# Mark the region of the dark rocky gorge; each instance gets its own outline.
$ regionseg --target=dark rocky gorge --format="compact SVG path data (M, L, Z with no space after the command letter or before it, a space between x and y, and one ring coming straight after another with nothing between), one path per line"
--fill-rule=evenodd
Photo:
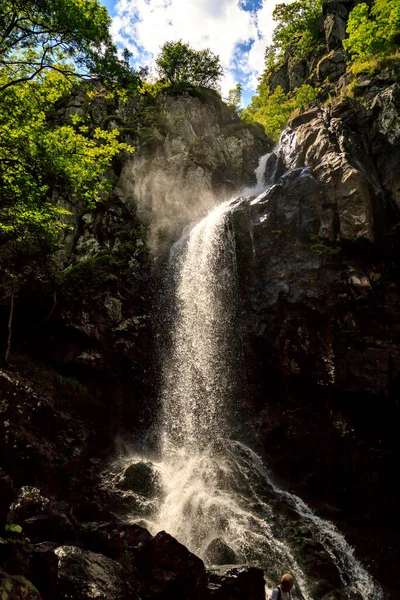
M45 284L33 284L29 275L16 305L14 333L14 365L1 370L0 517L7 530L0 542L0 589L5 598L82 599L90 598L195 599L212 598L254 600L264 598L263 566L269 584L274 583L281 565L269 551L263 564L240 565L233 549L218 537L206 552L206 563L219 563L206 571L203 561L167 533L149 534L144 517L133 522L138 497L155 504L163 493L150 459L132 465L131 454L157 456L160 398L159 329L158 291L165 267L164 251L184 225L203 216L211 206L214 192L222 197L249 184L259 157L272 149L262 133L228 119L215 99L166 95L161 104L165 120L152 131L152 144L143 144L135 155L115 167L113 196L91 213L81 214L76 206L69 254L59 258L65 276L53 311L52 290ZM268 189L259 196L236 202L229 214L228 225L236 248L237 304L235 327L241 342L242 411L250 447L261 455L274 474L274 481L254 478L253 485L261 506L268 502L275 544L287 543L308 583L311 597L358 599L361 595L352 589L316 533L313 522L300 518L290 491L305 500L318 516L336 524L369 572L393 599L398 598L398 521L396 496L390 490L400 460L395 427L398 420L400 313L398 255L399 245L400 89L394 81L382 87L371 81L366 87L366 104L348 99L331 107L314 109L293 119L274 155L267 160ZM126 122L135 107L121 108ZM244 485L238 473L235 482L238 493Z

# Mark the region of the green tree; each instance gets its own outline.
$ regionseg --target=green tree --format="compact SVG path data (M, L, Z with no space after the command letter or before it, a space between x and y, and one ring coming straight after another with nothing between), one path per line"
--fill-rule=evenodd
M129 69L127 56L120 62L108 32L109 18L104 8L95 0L4 0L0 6L0 278L3 292L9 297L8 337L5 356L7 361L10 352L13 308L20 283L34 261L44 264L58 246L62 232L67 228L65 201L76 203L80 207L89 207L108 193L110 186L106 173L113 157L122 150L133 150L118 140L119 131L90 130L83 120L76 118L68 123L58 123L53 117L56 103L68 97L82 78L99 77L108 83L125 82L136 85L138 76Z
M308 54L323 42L323 35L320 28L321 8L323 0L295 0L294 2L277 4L273 12L273 18L277 24L274 30L272 38L273 44L266 49L266 66L270 68L282 61L287 50L290 48L293 55L299 58L306 58Z
M364 3L359 4L351 11L348 22L347 27L348 38L343 41L343 45L348 52L356 59L365 60L374 56L383 56L391 53L398 48L400 41L400 0L376 0L371 9Z
M2 0L0 6L0 93L10 86L35 79L42 71L50 69L58 70L67 75L79 73L83 77L95 76L112 81L119 80L126 84L137 83L138 75L129 68L129 53L125 51L124 57L120 59L109 32L111 21L106 9L96 0Z
M267 85L263 84L258 88L259 94L253 97L250 106L243 111L243 117L251 122L257 122L263 125L267 134L273 141L277 141L289 118L294 111L304 109L317 98L317 90L311 86L306 84L297 89L293 92L286 95L280 86L271 94Z
M167 80L170 84L178 84L183 83L195 86L206 87L214 89L218 88L218 81L223 73L219 57L215 55L208 49L197 51L193 49L181 40L177 42L166 42L163 46L159 55L156 61L160 77Z
M229 90L228 95L227 103L236 113L240 113L242 94L242 85L241 83L237 83L235 87L233 89Z

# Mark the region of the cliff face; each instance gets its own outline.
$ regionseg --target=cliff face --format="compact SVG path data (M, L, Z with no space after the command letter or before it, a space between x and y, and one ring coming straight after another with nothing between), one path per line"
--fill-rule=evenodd
M66 597L92 580L115 581L103 594L165 598L183 589L192 598L224 597L224 587L236 586L238 600L245 597L248 571L214 577L207 591L204 566L167 535L152 537L140 528L123 526L115 515L115 499L100 489L98 475L116 439L152 442L152 428L157 420L158 365L154 329L158 280L153 258L160 258L184 225L203 216L216 199L254 181L258 158L272 147L259 129L245 126L213 93L168 92L153 100L146 108L138 100L112 108L100 103L92 112L93 124L123 122L126 138L137 146L136 154L120 157L110 174L114 183L113 194L90 213L72 205L71 228L58 259L59 277L54 290L45 273L29 274L16 299L12 365L0 371L0 492L0 524L20 520L32 544L22 541L16 558L14 542L3 543L0 563L12 576L36 579L43 598ZM396 442L400 384L399 234L400 212L400 89L394 71L357 79L365 102L348 99L331 107L317 107L293 119L276 154L267 159L267 176L272 185L259 199L241 204L233 215L237 252L240 319L250 424L274 474L343 530L379 579L387 581L386 568L396 573L398 558L396 495L390 491L400 457ZM342 77L341 37L350 2L326 4L325 21L329 54L319 65L319 73L326 76L328 60ZM292 537L315 577L322 578L320 549L311 550L295 526ZM84 109L78 94L63 110L61 120ZM253 572L254 598L263 597L261 575ZM140 573L136 588L123 588L136 568ZM70 575L77 566L81 579L71 593ZM398 582L395 573L388 584L395 599ZM9 308L4 305L0 316L5 330ZM335 572L331 577L331 591L341 585ZM295 81L295 67L287 62L288 77ZM159 580L150 573L164 564ZM25 585L15 578L6 585ZM301 83L308 71L296 79Z
M88 419L89 437L97 447L107 448L117 434L130 436L137 431L147 430L154 418L157 379L151 317L153 309L154 281L151 253L158 254L170 245L174 235L185 224L200 217L215 201L213 194L231 191L241 180L250 181L259 156L270 146L260 127L246 127L221 101L215 93L205 90L203 95L192 96L187 93L161 95L144 109L142 99L111 107L99 98L91 109L92 126L121 121L128 140L136 145L136 153L119 157L110 176L114 182L113 193L92 211L84 212L79 204L71 205L70 230L57 257L57 279L52 282L42 273L29 273L15 300L13 328L12 378L29 381L68 411L78 411ZM59 121L68 121L71 115L87 112L86 98L78 93L59 110ZM14 473L21 486L24 482L12 451L5 467ZM4 404L3 417L11 423L7 443L13 446L12 425L8 404ZM2 323L7 324L8 308L6 302L1 308ZM3 390L9 390L7 366ZM8 457L4 439L0 444Z
M275 158L269 158L268 176L273 178L274 185L258 199L240 208L234 216L237 240L239 282L249 402L256 414L255 425L269 462L275 473L329 518L338 522L381 580L388 565L394 567L398 558L398 543L394 532L399 522L396 498L382 491L395 476L399 459L396 430L399 414L400 357L399 248L400 97L398 83L393 83L383 90L373 80L368 87L372 98L365 106L348 99L332 108L316 108L292 120L282 139Z
M121 156L110 174L114 184L112 194L92 211L83 211L79 203L65 205L71 212L70 227L61 250L55 258L56 277L29 267L15 297L11 361L0 370L0 590L5 597L57 600L69 597L134 598L243 598L251 587L254 600L263 598L264 584L261 570L239 568L207 576L202 562L165 533L154 538L143 528L120 522L118 501L101 489L99 476L110 453L114 454L116 439L127 445L144 439L151 446L152 427L157 420L158 369L154 331L156 278L152 255L160 256L183 225L201 216L213 203L211 194L226 193L242 181L251 181L259 157L271 146L260 128L246 126L212 93L195 97L181 92L178 96L165 94L144 107L141 100L110 107L99 98L90 112L92 126L123 124L124 136L137 147L134 156ZM60 122L88 110L78 89L75 97L58 110ZM0 308L1 326L5 340L9 308L6 295ZM22 525L22 531L13 529L14 524Z
M131 156L124 164L115 191L125 204L136 207L142 220L149 224L148 243L153 253L159 254L168 249L172 239L180 234L185 225L200 218L215 205L215 198L229 195L245 184L254 184L254 172L260 156L271 147L260 125L250 127L225 105L211 89L192 95L172 90L159 96L152 107L152 117L139 132L139 151ZM128 105L121 111L127 124L135 117L135 108Z

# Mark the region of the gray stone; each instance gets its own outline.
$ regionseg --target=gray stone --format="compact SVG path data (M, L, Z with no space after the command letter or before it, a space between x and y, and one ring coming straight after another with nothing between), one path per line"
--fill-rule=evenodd
M82 550L74 546L61 546L55 550L58 560L58 600L66 600L77 597L81 600L126 600L136 598L133 588L128 581L129 575L119 563L100 554Z
M222 538L216 538L211 541L207 547L205 554L204 559L207 564L214 565L232 565L237 563L237 559L235 553L225 542Z

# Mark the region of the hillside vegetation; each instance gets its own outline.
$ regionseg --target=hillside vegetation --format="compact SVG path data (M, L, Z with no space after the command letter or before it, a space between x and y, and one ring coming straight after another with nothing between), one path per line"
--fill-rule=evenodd
M365 3L356 4L348 15L343 4L332 8L332 13L328 13L321 0L298 0L289 4L278 4L272 16L276 22L272 44L265 51L265 69L259 80L259 85L249 107L244 110L243 117L249 121L261 123L270 137L276 141L291 115L295 115L315 101L322 103L336 101L346 95L352 97L357 87L355 76L366 72L370 74L392 67L399 71L398 54L400 39L400 0L374 0L371 6ZM345 77L343 86L340 81L341 77Z

